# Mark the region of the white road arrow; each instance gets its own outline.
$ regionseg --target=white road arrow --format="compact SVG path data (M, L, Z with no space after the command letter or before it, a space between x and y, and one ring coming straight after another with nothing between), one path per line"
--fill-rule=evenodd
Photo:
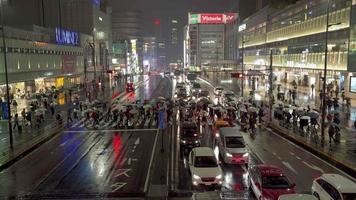
M312 169L316 170L317 171L321 171L319 172L324 173L324 170L312 164L310 164L304 161L302 161L305 165Z
M121 176L121 175L125 175L127 177L131 177L127 174L130 170L131 172L131 169L120 169L117 171L119 171L115 176L115 178Z
M136 145L140 144L140 138L137 138L137 139L134 144Z
M131 159L130 157L128 160L128 165L131 165L133 161L134 162L138 160L139 159L133 158Z
M118 182L116 183L112 185L111 184L112 192L116 192L116 191L121 189L122 188L126 185L128 184L126 183L122 182Z

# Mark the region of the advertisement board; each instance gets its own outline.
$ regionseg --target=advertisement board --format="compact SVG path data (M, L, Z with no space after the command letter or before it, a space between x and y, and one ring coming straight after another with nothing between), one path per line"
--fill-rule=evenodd
M356 76L351 76L350 79L350 92L356 93Z
M62 55L62 74L74 73L75 71L76 60L76 56L70 55Z
M224 21L227 25L227 23L232 23L237 20L237 13L228 13L224 15L226 16L225 17Z
M196 24L200 23L200 14L190 14L189 17L189 24Z
M219 24L224 23L224 14L210 13L202 13L204 14L200 14L200 23L205 24Z

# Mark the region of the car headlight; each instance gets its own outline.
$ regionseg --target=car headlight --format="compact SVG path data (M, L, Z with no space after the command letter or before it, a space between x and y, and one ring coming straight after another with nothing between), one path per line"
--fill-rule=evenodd
M182 140L182 143L185 144L187 142L184 140Z
M244 155L243 153L243 157L248 157L249 155L249 153L245 153Z
M198 144L199 142L199 140L196 140L195 143Z
M215 136L216 137L218 138L219 137L219 133L216 133Z
M232 154L231 154L227 152L225 155L228 157L232 157Z
M222 179L222 175L221 174L217 176L216 175L216 179Z
M193 178L195 179L199 179L201 178L197 175L193 174Z
M199 92L201 92L201 89L199 89Z

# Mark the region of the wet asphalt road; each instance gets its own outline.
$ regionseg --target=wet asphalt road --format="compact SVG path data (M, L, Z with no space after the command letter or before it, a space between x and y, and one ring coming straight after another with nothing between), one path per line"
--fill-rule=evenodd
M246 142L252 154L251 164L269 164L278 166L284 171L292 183L296 183L296 189L298 193L311 193L311 187L313 179L324 173L336 173L346 176L348 175L341 171L303 149L295 145L274 133L269 129L263 127L259 127L257 133L256 138L252 139L247 133L243 134ZM246 179L248 176L245 167L236 165L226 165L222 164L221 166L224 172L225 180L222 191L227 191L227 193L232 193L237 196L245 196L246 199L254 199L253 194L249 194ZM177 170L179 174L178 189L185 190L189 190L192 188L186 156L182 159L177 159ZM212 134L210 129L202 129L202 146L206 146L215 148L211 142L211 138ZM198 81L202 84L202 89L210 91L211 100L217 102L213 93L214 86L203 81ZM222 87L233 91L237 89L230 84L226 84Z
M79 123L75 126L73 122L68 129L40 147L8 168L0 172L0 196L7 197L21 196L30 197L68 197L115 196L142 196L147 189L148 171L151 155L157 134L157 130L130 130L126 131L118 130L93 131L87 129ZM122 95L122 101L134 101L138 99L150 99L160 97L170 97L172 93L166 88L171 84L171 80L166 77L156 76L150 76L137 81L144 81L136 89L135 94L126 94Z

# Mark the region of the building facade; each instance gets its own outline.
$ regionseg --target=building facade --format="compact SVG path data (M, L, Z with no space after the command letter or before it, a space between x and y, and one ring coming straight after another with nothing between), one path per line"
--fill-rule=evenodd
M294 81L299 84L305 86L309 86L314 85L317 91L322 87L322 79L325 60L325 51L326 47L328 51L327 58L327 73L326 82L339 86L340 90L344 88L347 95L353 96L351 89L352 81L351 83L352 72L356 71L355 63L350 61L355 60L353 52L355 52L355 34L351 32L355 29L355 0L314 0L310 1L302 0L281 10L276 11L271 8L266 7L243 21L240 25L244 27L240 33L239 42L240 51L243 50L243 59L246 69L266 70L266 67L271 64L270 55L272 52L272 60L273 72L279 82L289 83ZM326 42L326 27L328 27L328 39ZM327 16L330 22L327 25Z
M37 31L31 31L10 27L5 27L4 31L5 35L5 49L1 42L0 71L0 96L4 98L6 91L5 67L7 68L8 80L11 95L20 91L26 93L30 93L42 91L53 86L57 88L68 88L74 85L83 83L86 71L84 62L85 48L85 41L91 38L91 36L65 30L49 29L38 27L34 29L41 29L44 33L40 33ZM71 37L65 38L59 32L65 33L65 35L71 35ZM5 55L7 60L6 67L4 61Z
M231 23L236 20L237 14L233 13L229 14L212 13L208 13L196 14L189 13L189 24L185 27L184 36L184 67L187 68L218 68L222 68L227 63L225 59L225 34L226 24Z

